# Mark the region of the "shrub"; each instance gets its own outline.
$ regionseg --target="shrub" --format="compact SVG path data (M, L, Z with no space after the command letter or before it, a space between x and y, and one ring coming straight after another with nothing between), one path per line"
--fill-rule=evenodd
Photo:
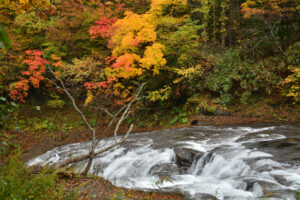
M19 161L20 152L19 153L9 156L5 164L1 167L0 172L0 199L13 200L18 200L25 199L29 200L34 199L40 199L55 200L64 198L61 186L58 189L56 182L57 177L56 173L48 173L47 170L43 170L40 174L33 174L30 170L26 168L25 164Z
M47 107L57 109L62 109L65 104L65 101L58 99L54 99L56 100L49 100L47 103Z
M281 74L284 69L284 64L280 58L274 57L270 57L258 62L251 60L244 59L241 55L239 49L233 50L228 50L223 57L216 56L215 62L215 66L213 70L205 79L205 88L213 92L219 96L219 103L224 105L228 105L233 103L235 99L238 99L241 103L246 104L253 100L253 97L260 95L271 94L275 89L279 87L282 81Z
M287 96L292 97L295 103L300 101L300 54L300 42L298 42L288 48L286 52L286 56L289 67L288 67L291 73L285 80L283 83L284 87L285 85L284 91L284 95Z
M6 128L6 120L8 120L8 118L9 114L13 112L17 106L14 102L9 102L5 97L1 96L0 97L0 120L1 118L0 123L0 129L2 128Z

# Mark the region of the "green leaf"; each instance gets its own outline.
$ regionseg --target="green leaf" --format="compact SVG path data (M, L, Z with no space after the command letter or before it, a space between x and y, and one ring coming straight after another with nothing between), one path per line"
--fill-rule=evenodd
M188 123L188 118L182 118L181 121L183 123Z
M36 106L36 110L40 111L41 109L41 107L40 106Z
M178 120L178 116L175 116L174 119L173 119L169 122L171 125L175 124Z

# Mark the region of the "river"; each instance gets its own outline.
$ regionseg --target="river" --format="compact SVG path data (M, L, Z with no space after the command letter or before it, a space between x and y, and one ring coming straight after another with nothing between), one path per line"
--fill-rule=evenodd
M205 126L165 130L132 134L124 143L96 157L89 173L97 175L111 181L114 185L125 188L142 190L146 191L157 190L164 192L175 192L183 194L186 199L217 199L221 200L234 199L240 200L273 199L297 200L297 191L300 191L300 127L288 125L269 125L224 126ZM72 156L87 153L91 143L87 142L66 145L55 148L29 161L27 165L46 164L52 165ZM100 141L96 149L100 149L113 143L113 138L107 138ZM76 163L76 168L79 172L84 169L86 162Z

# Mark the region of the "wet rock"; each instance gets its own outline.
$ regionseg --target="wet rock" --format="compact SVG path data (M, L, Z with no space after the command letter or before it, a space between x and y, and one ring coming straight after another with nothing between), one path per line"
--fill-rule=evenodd
M150 170L150 174L152 175L165 176L169 176L179 174L179 170L177 166L175 164L169 163L166 163L162 164L154 165Z
M276 181L282 185L287 186L291 186L291 182L290 182L283 177L279 175L273 175L273 177Z
M182 147L174 147L173 149L175 153L176 157L176 164L178 167L180 172L183 173L187 171L191 166L194 160L197 160L201 158L204 154L203 152L199 152L194 150Z
M195 126L200 125L199 121L197 120L193 120L191 123L192 126Z
M210 194L197 194L197 195L196 199L195 197L185 198L187 200L195 200L193 199L202 200L219 200L222 198L218 198Z
M278 148L280 149L290 147L295 147L299 148L300 146L300 139L296 138L288 138L286 139L282 139L278 140L268 141L259 142L259 146L265 147L269 147L269 146Z
M296 159L299 158L300 144L300 139L296 138L288 138L284 139L279 139L268 141L262 141L258 142L246 143L243 145L247 148L254 149L256 149L263 152L268 153L275 156L271 159L278 162L282 162L286 163L293 164L299 163L300 162Z

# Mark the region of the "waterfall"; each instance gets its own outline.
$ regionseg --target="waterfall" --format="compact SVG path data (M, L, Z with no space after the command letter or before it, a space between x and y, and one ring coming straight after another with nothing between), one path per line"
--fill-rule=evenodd
M124 143L96 157L89 173L103 177L119 187L149 191L156 190L171 192L180 192L188 199L246 199L263 199L267 194L269 199L296 199L296 191L300 191L300 138L299 134L300 128L296 126L209 126L197 127L132 134ZM75 155L79 155L87 152L90 142L60 146L42 155L29 161L27 165L43 164L54 164ZM97 145L98 150L113 143L114 138L106 138ZM86 162L75 163L78 171L82 170Z

